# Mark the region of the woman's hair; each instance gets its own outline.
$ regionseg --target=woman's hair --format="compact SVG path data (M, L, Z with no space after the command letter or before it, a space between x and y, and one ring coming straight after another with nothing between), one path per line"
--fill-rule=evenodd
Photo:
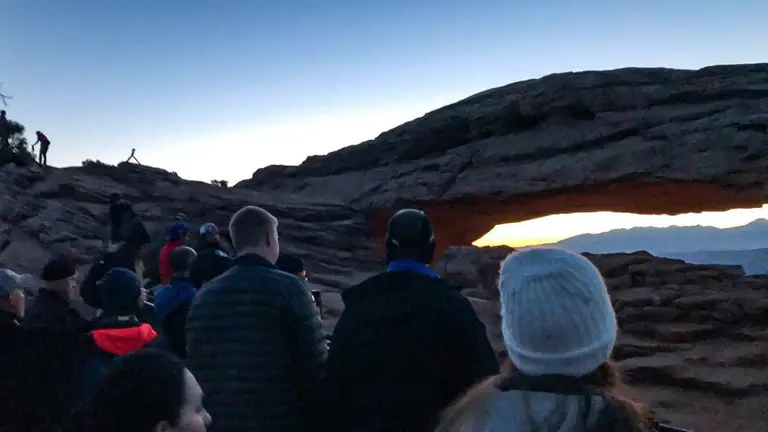
M138 432L151 432L159 422L165 421L174 427L178 422L185 398L185 367L182 361L170 354L160 350L146 349L117 359L109 367L91 396L86 408L87 431Z
M585 395L594 394L603 396L608 403L601 415L611 415L616 421L615 431L640 432L645 430L651 419L649 410L641 404L636 403L618 394L617 390L621 383L621 377L618 366L613 361L608 361L589 374L578 378L579 382L584 385ZM471 388L453 404L442 413L437 432L468 432L482 429L482 425L491 413L489 401L494 395L500 391L505 380L518 374L513 364L507 358L502 361L501 374L490 377Z

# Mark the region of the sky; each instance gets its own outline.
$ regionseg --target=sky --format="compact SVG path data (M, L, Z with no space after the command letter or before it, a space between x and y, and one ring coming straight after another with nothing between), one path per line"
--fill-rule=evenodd
M675 215L642 215L627 213L605 212L561 214L548 216L513 224L498 225L484 236L473 243L478 246L486 246L507 245L515 247L554 243L573 236L584 234L595 234L617 229L628 229L639 226L648 227L693 226L701 225L721 228L730 228L745 225L759 218L768 219L768 204L760 208L744 209L734 209L722 212L710 212Z
M26 125L28 139L39 129L52 140L48 163L57 166L79 165L85 158L114 163L127 159L133 147L140 162L174 171L186 178L200 180L225 179L231 183L250 177L254 170L272 164L299 164L309 155L322 154L368 139L427 112L489 88L557 72L637 66L696 68L714 64L761 62L768 51L768 2L761 0L640 0L491 0L471 3L463 0L337 0L330 2L302 0L0 0L3 13L0 28L0 89L13 97L7 109L9 117Z

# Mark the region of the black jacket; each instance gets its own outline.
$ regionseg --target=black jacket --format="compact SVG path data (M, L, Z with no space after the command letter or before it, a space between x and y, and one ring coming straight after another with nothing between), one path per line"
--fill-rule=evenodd
M71 307L70 303L64 297L53 291L43 288L38 291L38 294L33 303L26 312L25 317L23 322L25 326L39 326L62 327L78 332L85 332L90 329L91 323L83 317L78 311Z
M41 432L56 431L67 419L71 413L71 404L76 382L76 372L82 363L83 348L86 341L85 335L64 327L36 326L32 327L20 326L14 316L8 312L0 311L0 402L0 431Z
M187 323L187 364L206 392L206 407L215 419L214 432L242 431L276 431L287 432L316 430L319 419L320 379L327 352L318 314L302 282L296 277L280 271L259 255L247 255L236 258L234 267L219 277L204 285L191 306Z
M222 274L231 268L233 264L233 260L223 251L205 242L201 242L196 248L197 256L190 271L190 277L195 288L201 288L203 284Z
M498 363L486 335L485 329L468 300L452 285L438 278L414 272L399 271L379 274L343 292L345 308L333 334L324 387L327 401L325 426L329 432L359 431L374 432L378 431L421 432L433 430L440 412L471 386L483 378L498 373Z

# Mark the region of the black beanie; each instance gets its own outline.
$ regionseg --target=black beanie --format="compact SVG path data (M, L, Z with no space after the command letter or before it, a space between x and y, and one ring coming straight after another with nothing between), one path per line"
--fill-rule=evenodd
M63 280L75 275L77 271L75 264L71 260L61 257L52 259L46 263L42 270L41 275L41 280L48 282Z
M289 273L299 275L304 269L304 264L302 260L294 255L286 254L281 253L274 265L280 270Z

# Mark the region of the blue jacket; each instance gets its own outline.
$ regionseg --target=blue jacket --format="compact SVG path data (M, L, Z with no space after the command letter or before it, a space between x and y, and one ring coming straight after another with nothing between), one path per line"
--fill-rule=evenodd
M171 351L180 358L186 358L186 324L188 312L191 304L196 294L196 289L194 288L190 279L183 277L173 277L167 286L160 288L155 297L155 304L154 308L156 317L161 320L163 333L167 339Z

